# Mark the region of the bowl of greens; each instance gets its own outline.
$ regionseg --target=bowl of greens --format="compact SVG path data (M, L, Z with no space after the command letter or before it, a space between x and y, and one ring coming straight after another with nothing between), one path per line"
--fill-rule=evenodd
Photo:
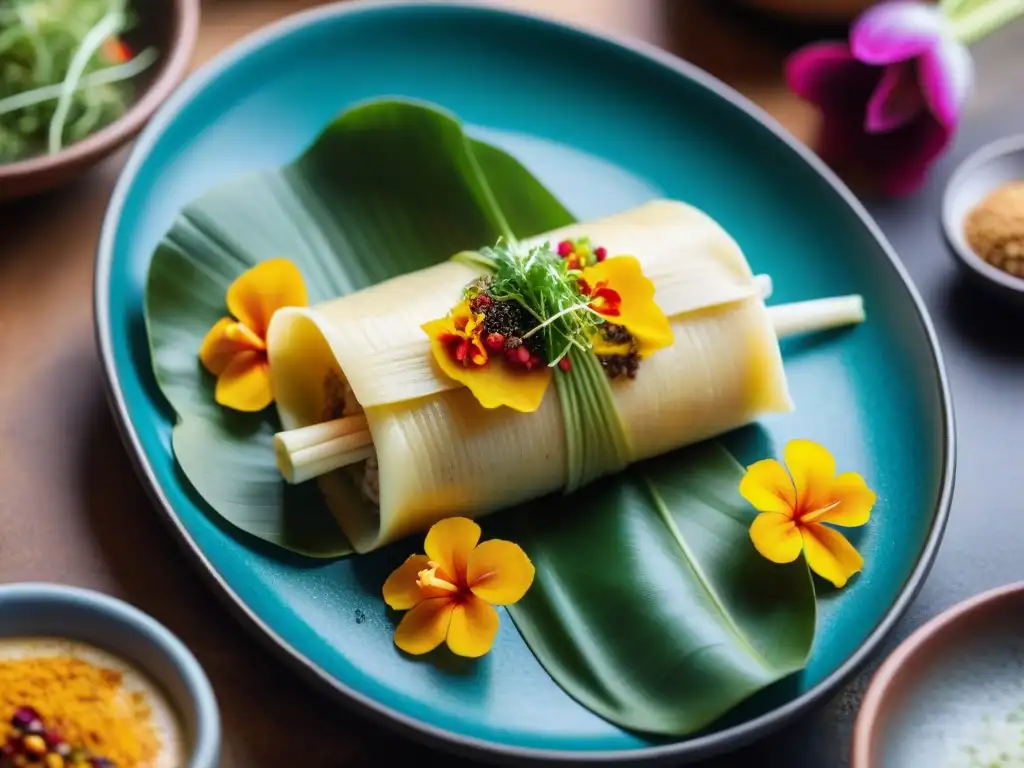
M189 66L198 31L200 0L0 0L0 202L36 194L69 182L134 137L181 80Z

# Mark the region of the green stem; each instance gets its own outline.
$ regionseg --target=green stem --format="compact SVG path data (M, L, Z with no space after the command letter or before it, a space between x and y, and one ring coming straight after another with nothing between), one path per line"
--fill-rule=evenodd
M73 57L62 85L62 89L55 112L49 126L48 147L49 154L56 154L62 148L62 138L65 126L72 104L72 98L88 64L105 41L118 33L125 23L126 19L121 2L116 2L103 18L88 32Z
M964 45L969 45L996 31L1018 17L1024 15L1024 0L989 0L983 4L971 8L959 15L955 15L951 20L954 34Z
M78 82L76 90L84 90L91 87L113 83L129 79L140 73L152 64L157 58L156 49L148 48L131 60L122 64L94 72L84 77ZM59 97L63 91L63 84L56 84L18 93L0 100L0 115L5 114L54 99Z

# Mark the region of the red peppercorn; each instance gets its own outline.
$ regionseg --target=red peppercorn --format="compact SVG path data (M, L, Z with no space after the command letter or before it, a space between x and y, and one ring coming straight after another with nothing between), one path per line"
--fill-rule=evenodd
M563 240L558 245L558 255L564 258L571 255L574 251L574 246L570 240Z
M475 297L471 302L471 309L476 312L478 312L491 306L493 302L490 296L481 294Z
M505 345L505 336L500 333L490 333L485 339L485 344L490 351L497 352L503 350Z
M599 247L595 249L594 253L598 262L603 262L607 256L607 251L605 247Z
M559 360L558 364L560 369L565 372L569 372L571 369L571 361L567 355Z

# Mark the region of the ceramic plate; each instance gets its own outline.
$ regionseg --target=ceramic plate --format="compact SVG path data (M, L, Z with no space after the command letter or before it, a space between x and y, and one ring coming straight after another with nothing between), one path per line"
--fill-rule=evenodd
M196 561L256 631L265 635L317 685L406 732L479 754L583 761L698 758L748 742L834 692L875 647L913 597L938 547L951 493L954 449L949 396L936 339L921 302L892 252L859 204L818 161L763 114L715 79L654 49L612 40L540 19L471 4L344 4L295 16L241 43L191 78L159 114L138 142L113 196L99 247L96 292L98 335L115 410L143 478ZM387 94L432 101L456 113L475 134L498 144L522 160L581 220L599 217L663 195L707 210L740 242L754 269L774 277L777 302L851 293L863 293L869 320L861 327L785 347L796 414L761 422L776 451L791 437L812 438L830 447L841 467L857 467L880 496L872 522L854 534L868 567L848 588L822 596L813 655L805 671L764 692L706 732L682 741L653 740L620 730L577 705L548 677L507 619L493 652L476 664L459 667L409 661L395 650L379 589L387 572L370 557L323 563L288 557L229 531L206 510L176 468L170 446L171 414L152 377L142 314L144 282L152 250L183 204L224 180L292 160L332 117L356 101Z

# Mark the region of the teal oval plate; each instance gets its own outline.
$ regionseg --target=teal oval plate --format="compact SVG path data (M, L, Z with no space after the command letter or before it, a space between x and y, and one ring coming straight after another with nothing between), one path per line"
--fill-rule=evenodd
M311 680L384 721L451 747L495 757L582 761L695 759L748 742L834 692L874 648L911 600L935 553L948 510L953 474L952 414L940 354L922 303L881 234L849 192L813 157L756 108L709 76L661 52L528 16L471 4L412 2L330 6L293 17L244 41L191 78L162 109L138 142L114 193L101 237L96 276L97 331L115 410L138 468L187 549L251 626L271 639ZM661 196L688 201L715 217L739 241L755 270L773 275L777 302L851 293L864 294L869 321L852 331L824 335L784 349L797 413L761 422L763 433L777 448L793 436L815 439L830 447L841 466L859 468L879 496L876 513L857 541L868 566L845 590L821 595L818 632L806 670L760 694L708 731L680 741L653 740L615 728L575 703L548 677L507 619L492 654L462 667L410 662L396 651L378 590L391 564L364 557L324 563L289 557L229 531L205 510L176 468L170 446L171 414L152 377L142 314L144 284L151 253L182 205L219 182L294 159L338 112L358 101L388 94L433 101L457 114L471 130L512 152L582 219L598 217Z

